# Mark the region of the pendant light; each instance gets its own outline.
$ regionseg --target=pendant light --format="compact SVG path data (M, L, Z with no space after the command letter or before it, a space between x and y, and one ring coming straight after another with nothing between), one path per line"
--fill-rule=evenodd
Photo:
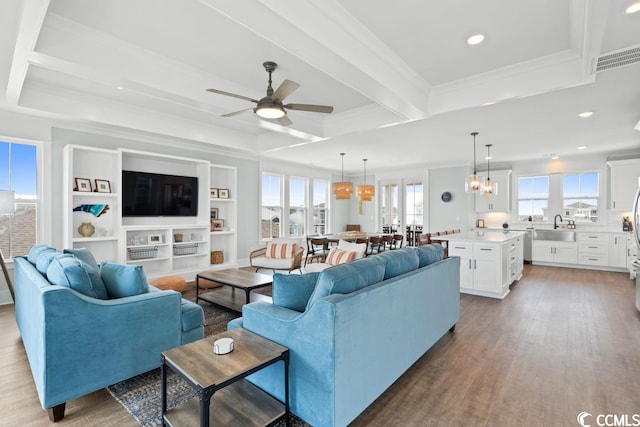
M478 134L478 132L473 132L469 135L473 135L473 151L474 155L473 168L473 175L467 176L465 183L465 190L468 194L468 192L478 192L482 187L482 178L477 174L476 159L476 137Z
M371 201L373 196L375 196L375 187L372 185L366 185L366 163L368 159L363 159L364 165L364 184L356 186L356 192L357 196L360 201Z
M336 197L336 200L348 200L351 196L353 192L353 183L344 181L344 157L345 153L340 153L342 160L342 175L341 182L337 182L333 183L333 192Z
M491 160L490 152L490 148L493 144L487 144L487 178L484 182L484 185L482 191L483 196L488 197L496 197L498 189L497 188L497 184L495 181L491 181L490 176L490 158Z

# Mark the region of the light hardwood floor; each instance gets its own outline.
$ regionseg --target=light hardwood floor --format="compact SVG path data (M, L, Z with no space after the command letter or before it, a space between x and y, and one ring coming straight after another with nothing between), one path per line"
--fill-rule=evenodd
M584 410L592 414L640 414L640 315L634 307L635 285L626 274L525 265L525 277L512 287L511 293L503 301L467 295L461 295L461 318L454 333L448 333L352 424L358 426L577 426L576 416ZM0 367L2 388L0 392L0 426L50 426L45 410L40 407L24 350L15 324L13 306L0 307ZM68 403L65 418L58 424L62 426L136 426L135 422L105 389Z

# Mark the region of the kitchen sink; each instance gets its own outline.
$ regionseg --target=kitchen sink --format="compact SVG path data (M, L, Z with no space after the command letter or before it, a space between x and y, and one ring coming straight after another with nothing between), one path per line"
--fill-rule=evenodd
M560 241L565 242L576 242L576 235L575 231L561 230L534 230L533 235L534 240Z

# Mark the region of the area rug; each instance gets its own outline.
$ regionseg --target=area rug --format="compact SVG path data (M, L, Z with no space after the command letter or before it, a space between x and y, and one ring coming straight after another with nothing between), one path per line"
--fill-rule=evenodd
M110 393L143 427L162 426L161 407L161 382L160 369L156 369L121 382L108 387ZM240 313L206 302L201 302L205 317L205 337L225 331L227 323L234 318L240 317ZM178 406L196 397L195 391L183 380L176 374L169 370L167 378L167 402L168 408ZM189 289L183 293L183 297L192 301L195 301L195 290ZM290 423L294 426L309 426L298 418L292 415ZM278 424L284 426L284 422Z

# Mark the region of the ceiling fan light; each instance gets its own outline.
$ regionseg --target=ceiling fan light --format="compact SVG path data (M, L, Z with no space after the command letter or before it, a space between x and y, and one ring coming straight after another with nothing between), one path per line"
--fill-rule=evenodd
M626 14L632 14L640 11L640 2L637 2L632 4L625 10Z
M265 104L258 105L256 109L256 114L262 118L271 119L277 119L283 117L285 113L284 109L279 105L275 103L263 103Z

